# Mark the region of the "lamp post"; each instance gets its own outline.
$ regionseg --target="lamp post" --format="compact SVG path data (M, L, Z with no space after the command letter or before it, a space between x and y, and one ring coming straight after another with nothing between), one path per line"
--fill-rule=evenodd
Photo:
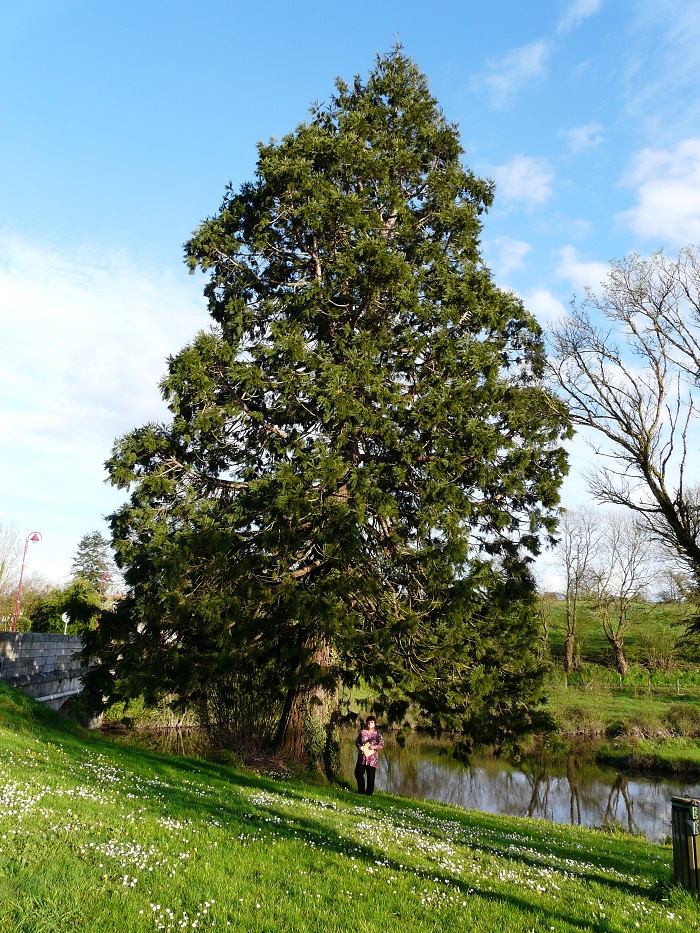
M15 609L12 630L13 633L17 631L17 625L21 596L23 575L28 545L30 541L37 542L42 540L42 535L37 532L32 532L26 537L22 561Z

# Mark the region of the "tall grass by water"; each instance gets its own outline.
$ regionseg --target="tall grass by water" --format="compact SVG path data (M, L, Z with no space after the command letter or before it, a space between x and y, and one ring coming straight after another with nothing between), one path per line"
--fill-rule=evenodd
M633 837L556 826L539 821L494 816L379 794L366 799L346 790L235 770L202 761L166 756L110 742L74 728L0 684L0 930L6 933L184 930L307 931L445 930L494 931L660 931L700 929L699 902L671 885L671 849Z

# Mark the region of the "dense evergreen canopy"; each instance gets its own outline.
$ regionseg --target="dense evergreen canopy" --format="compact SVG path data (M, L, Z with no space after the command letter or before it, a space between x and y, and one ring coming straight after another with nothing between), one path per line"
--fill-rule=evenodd
M297 731L310 696L363 678L387 701L415 701L434 721L489 740L530 727L540 675L532 656L531 579L526 565L555 526L558 489L566 464L560 441L569 428L562 407L540 383L545 356L539 326L515 296L497 288L478 254L482 215L493 199L492 186L463 167L457 128L446 121L417 67L397 48L378 60L367 81L337 82L337 93L285 138L260 145L256 176L237 191L229 187L219 213L202 224L185 248L188 264L209 276L205 291L214 325L172 359L162 386L173 420L138 429L118 442L108 464L113 483L132 492L129 500L112 518L115 550L131 591L114 616L105 617L94 645L103 662L95 677L111 696L174 692L185 702L235 678L273 710L278 742Z

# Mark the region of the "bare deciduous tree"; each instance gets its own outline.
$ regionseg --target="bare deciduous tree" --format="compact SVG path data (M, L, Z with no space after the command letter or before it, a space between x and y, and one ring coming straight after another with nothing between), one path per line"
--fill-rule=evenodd
M564 668L567 674L573 670L578 607L579 600L588 574L600 543L602 533L601 512L584 506L564 511L559 527L559 551L562 561L565 575L566 629Z
M12 619L22 552L22 543L17 530L13 525L0 523L0 628L5 627Z
M700 583L700 488L686 476L698 426L693 390L700 382L700 249L689 246L672 259L659 251L646 260L635 254L613 264L601 291L587 290L585 301L573 305L571 316L554 329L552 373L569 405L573 423L591 428L608 440L596 450L608 463L588 478L592 493L599 501L627 506L643 518L651 532L686 563L696 581Z
M630 622L629 616L632 605L646 596L656 578L657 571L654 542L650 536L646 524L637 517L630 517L618 512L609 512L605 516L601 537L595 560L588 567L585 584L595 603L595 607L601 622L604 634L612 648L618 672L623 676L627 675L628 665L624 651L624 641Z
M688 573L670 563L664 563L659 572L659 581L658 598L665 603L681 603L693 598L695 589L694 578Z

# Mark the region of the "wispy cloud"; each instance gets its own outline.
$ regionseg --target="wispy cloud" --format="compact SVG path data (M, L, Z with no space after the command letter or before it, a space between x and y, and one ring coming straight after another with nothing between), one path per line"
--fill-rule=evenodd
M492 105L497 108L505 107L526 84L546 73L547 61L551 51L551 44L543 39L511 50L501 57L487 62L485 72L473 79L472 84L475 89L485 89L489 95Z
M556 29L560 33L568 32L576 28L586 19L599 12L602 6L602 0L570 0L561 15Z
M671 245L676 246L700 241L700 137L682 140L673 150L655 149L645 149L636 156L624 180L627 185L636 188L637 206L619 216L635 233L646 238L660 240L659 246Z
M697 76L700 69L700 7L685 0L665 0L664 4L655 0L638 0L629 23L629 32L626 43L626 84L627 110L637 127L643 128L648 136L656 140L658 145L667 145L681 136L689 136L695 133L700 119L700 96L688 91L697 84Z
M546 159L519 155L507 163L491 167L489 171L496 183L497 189L496 195L498 204L502 202L508 205L516 203L533 208L546 202L552 193L552 184L554 177L553 169Z
M497 279L505 279L514 271L522 268L525 257L531 250L531 246L526 242L505 236L501 236L486 244L485 250L490 264Z
M592 260L583 260L577 250L569 245L562 248L559 252L559 261L556 271L558 277L567 281L575 293L581 294L588 288L596 291L607 278L610 270L609 264L604 262Z
M14 413L25 417L25 427L35 421L43 436L94 438L97 433L110 435L162 410L157 384L169 352L176 352L195 332L194 320L208 326L202 300L197 301L183 267L181 283L164 270L146 269L127 257L86 252L70 255L10 238L0 239L0 311L3 345L14 347L10 358L5 357L0 383L6 418Z
M583 151L591 150L600 146L604 139L602 131L602 126L596 122L592 122L585 125L562 131L562 134L567 141L569 149L572 154L577 154Z
M198 293L202 283L159 268L148 268L129 257L88 250L76 255L7 236L0 238L0 340L5 350L0 375L0 434L3 446L0 488L0 516L22 527L36 525L45 537L35 556L47 576L60 577L79 537L96 526L125 497L105 486L104 464L115 438L142 424L166 415L157 384L168 358L210 322Z
M545 327L567 315L567 310L563 303L549 290L544 288L536 288L520 295L526 308L535 316L539 323Z

